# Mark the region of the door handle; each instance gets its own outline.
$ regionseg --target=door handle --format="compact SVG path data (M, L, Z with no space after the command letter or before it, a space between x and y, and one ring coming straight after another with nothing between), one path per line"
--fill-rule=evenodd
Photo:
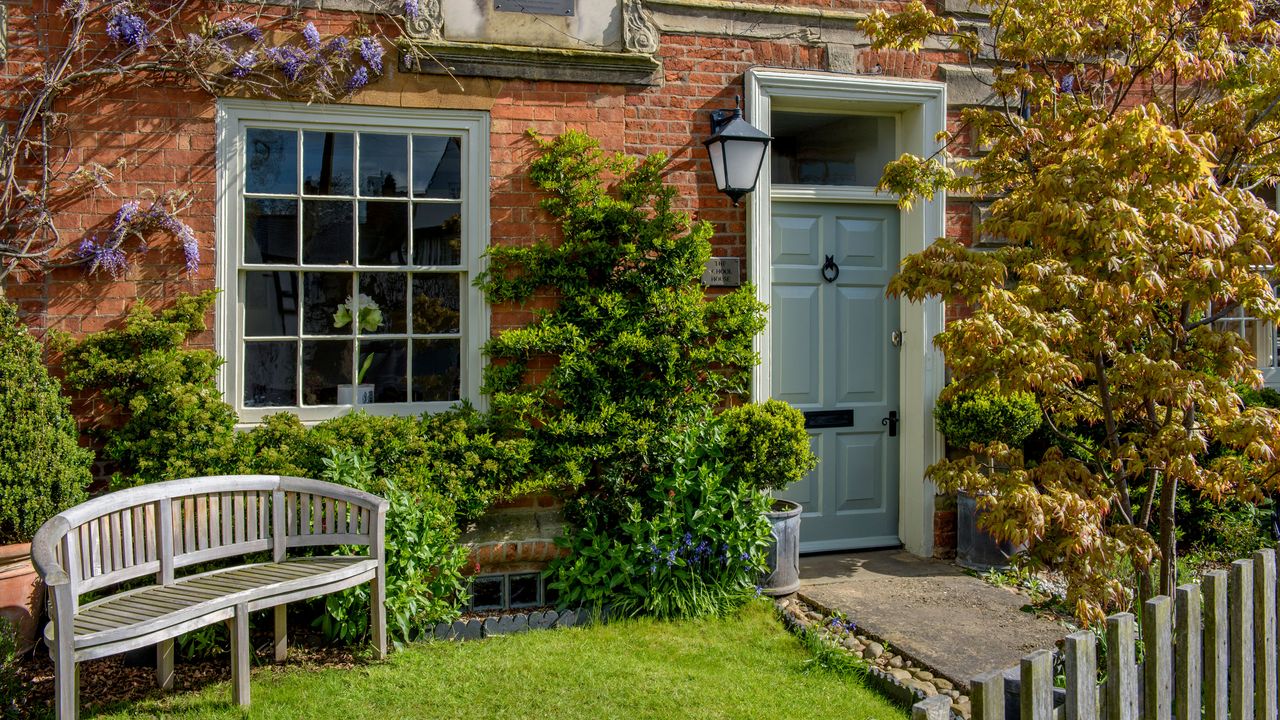
M897 411L890 411L887 417L882 419L882 425L888 427L888 431L889 437L896 437L897 433L899 420Z

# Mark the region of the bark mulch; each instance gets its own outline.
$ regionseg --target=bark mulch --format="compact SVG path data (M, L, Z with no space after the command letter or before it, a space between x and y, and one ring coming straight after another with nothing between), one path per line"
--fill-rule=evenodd
M155 685L154 653L149 651L133 655L120 655L79 663L82 709L94 709L163 695ZM316 633L291 632L288 660L284 663L274 663L271 653L271 638L269 634L253 637L256 653L253 662L255 667L267 666L277 671L301 667L309 669L331 668L348 669L366 663L358 649L325 645L324 637ZM19 718L51 718L53 697L53 665L44 646L40 644L32 655L20 659L17 665L18 672L27 689L23 697L18 698ZM174 692L193 691L215 683L230 680L230 652L222 651L203 658L192 659L179 656L175 668Z

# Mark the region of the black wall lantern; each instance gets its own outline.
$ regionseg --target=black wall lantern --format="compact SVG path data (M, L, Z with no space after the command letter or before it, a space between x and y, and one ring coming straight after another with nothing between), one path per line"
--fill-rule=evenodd
M704 142L710 158L717 189L726 194L737 204L741 197L755 189L762 164L771 136L753 126L743 118L739 98L734 98L738 106L731 110L716 110L711 113L712 136Z

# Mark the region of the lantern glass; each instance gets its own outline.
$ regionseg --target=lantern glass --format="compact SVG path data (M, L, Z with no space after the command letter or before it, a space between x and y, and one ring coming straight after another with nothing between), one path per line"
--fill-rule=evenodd
M726 187L724 151L724 143L718 139L714 139L707 143L707 148L712 168L715 183L718 190L723 191Z
M724 163L728 171L725 188L735 190L750 192L755 187L767 145L761 142L752 140L732 140L724 142Z

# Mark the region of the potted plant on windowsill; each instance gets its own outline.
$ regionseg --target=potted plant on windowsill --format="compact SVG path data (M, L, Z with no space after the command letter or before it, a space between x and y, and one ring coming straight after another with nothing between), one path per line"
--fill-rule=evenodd
M368 296L360 292L355 297L350 296L339 306L333 315L333 324L335 328L342 328L354 323L355 327L359 333L373 333L383 324L384 317L380 307ZM366 405L375 401L375 384L365 384L363 380L373 361L375 353L368 353L362 363L357 375L356 384L338 384L337 389L337 404L342 405Z
M973 449L997 442L1019 450L1030 435L1038 429L1042 420L1042 412L1034 395L1024 392L1003 394L981 391L961 391L942 395L934 409L935 419L949 446L959 453L973 453ZM1008 567L1010 559L1022 549L1010 543L998 541L980 527L983 512L979 506L979 496L961 489L956 495L956 563L971 569L983 571ZM1002 469L990 455L976 454L975 458L987 476Z
M29 559L29 541L38 528L48 517L83 500L91 477L92 451L79 447L77 426L69 410L69 399L61 394L61 384L47 372L41 346L20 322L15 307L0 297L0 619L16 623L18 649L25 652L33 646L44 593Z
M809 436L805 429L803 414L783 401L769 400L763 403L743 405L726 410L720 417L725 429L725 452L737 469L762 492L775 493L782 491L816 467L817 459L811 449ZM773 543L767 553L769 572L761 582L761 592L774 597L789 594L799 589L799 535L801 506L793 501L775 498L766 516L772 525Z

